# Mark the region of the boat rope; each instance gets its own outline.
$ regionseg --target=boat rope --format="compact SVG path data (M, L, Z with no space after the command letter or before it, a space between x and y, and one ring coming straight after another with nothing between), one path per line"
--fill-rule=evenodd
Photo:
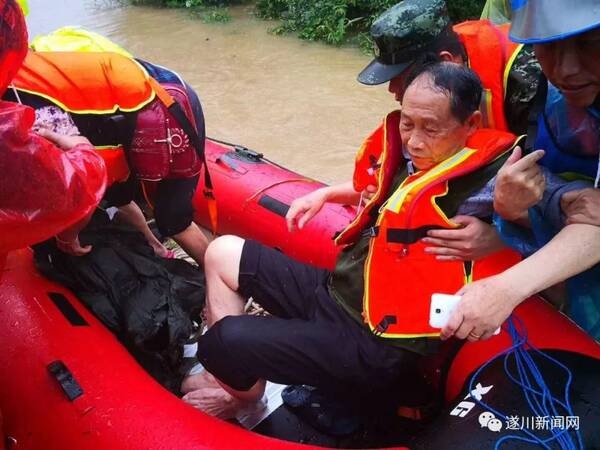
M510 380L522 389L525 398L532 412L538 417L550 418L558 416L561 411L563 416L574 416L570 402L569 393L573 377L569 368L556 359L534 347L528 340L526 329L518 317L511 315L507 322L507 331L511 337L513 345L495 356L479 367L471 379L469 386L469 392L474 392L475 381L487 366L497 359L504 357L504 369ZM566 425L563 429L556 429L550 425L551 437L541 437L523 427L520 431L527 436L513 435L504 436L497 441L495 446L496 450L506 441L515 440L539 445L546 449L551 450L550 444L558 444L560 449L569 450L584 450L582 438L578 428L574 430L575 440ZM555 364L566 373L567 377L564 389L564 398L559 399L554 396L546 383L538 366L531 356L534 353ZM508 422L508 417L488 404L474 396L474 400L487 410ZM509 366L509 361L514 358L517 373L513 374Z

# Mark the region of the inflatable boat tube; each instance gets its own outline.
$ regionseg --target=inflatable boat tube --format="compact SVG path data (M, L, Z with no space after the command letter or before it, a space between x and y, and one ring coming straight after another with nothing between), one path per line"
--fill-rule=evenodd
M333 242L334 235L343 229L355 216L356 210L353 206L347 205L325 204L322 210L301 230L289 234L284 217L292 201L315 190L324 184L291 171L268 160L258 153L240 146L226 145L207 139L205 147L207 162L214 186L218 215L218 234L234 234L246 238L250 237L280 250L294 258L320 267L329 268L333 267L338 250ZM204 178L201 173L199 184L193 200L196 222L210 230L210 224L206 200L203 194L204 186Z

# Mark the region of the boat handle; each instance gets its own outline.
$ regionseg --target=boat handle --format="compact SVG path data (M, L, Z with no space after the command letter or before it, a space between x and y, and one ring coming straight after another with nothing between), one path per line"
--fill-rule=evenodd
M57 360L50 363L47 367L48 370L58 382L70 401L73 401L77 398L83 395L83 389L74 377L63 361Z

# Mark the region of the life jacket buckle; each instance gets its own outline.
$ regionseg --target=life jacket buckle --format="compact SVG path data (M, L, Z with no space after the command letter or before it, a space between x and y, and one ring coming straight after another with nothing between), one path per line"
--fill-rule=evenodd
M381 163L378 162L374 155L370 155L369 158L370 166L367 170L367 172L369 176L373 176L376 170L377 170L381 167Z
M155 143L166 143L169 151L169 163L173 163L173 147L175 147L173 144L173 139L174 135L171 134L171 129L169 126L169 122L167 118L166 123L166 127L167 125L166 131L167 135L165 139L153 139L154 144ZM181 141L177 147L180 146L183 141L180 136L178 136Z
M373 238L378 236L379 228L380 227L375 226L373 227L369 227L362 231L361 235L364 237L366 237Z
M395 315L386 315L375 328L373 333L379 336L386 332L390 325L393 325L397 323L397 319Z

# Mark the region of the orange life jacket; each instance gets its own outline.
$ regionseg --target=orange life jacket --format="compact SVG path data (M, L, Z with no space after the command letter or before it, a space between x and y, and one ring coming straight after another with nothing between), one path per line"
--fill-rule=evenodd
M395 174L403 162L399 129L400 112L396 111L386 117L382 133L372 140L370 145L379 146L383 151L376 173L378 190L362 212L336 239L337 244L353 243L366 231L371 237L364 271L365 287L363 302L363 313L365 321L374 332L384 337L403 338L439 336L439 330L429 327L429 313L431 293L453 294L469 281L483 278L502 271L519 261L520 257L510 250L501 251L477 261L437 261L435 256L424 252L426 245L419 241L431 229L451 229L459 227L450 220L436 203L436 199L449 194L449 180L471 173L494 161L514 145L516 137L509 133L496 130L480 129L468 140L466 148L432 168L407 177L379 209L376 225L365 230L372 219L372 209L378 206L389 192ZM364 153L370 153L367 145Z
M476 72L482 81L483 93L480 108L483 118L482 127L508 131L508 124L505 116L504 103L509 72L515 59L523 45L514 43L508 38L509 24L497 26L486 20L478 20L464 22L454 26L453 30L457 33L466 51L469 67Z
M155 86L157 83L150 77L143 67L134 60L115 53L51 52L29 52L23 64L12 83L18 91L29 93L46 99L66 111L79 114L109 114L119 111L127 112L138 111L153 100L156 94ZM97 146L96 149L106 163L108 176L108 185L127 179L129 175L129 169L122 145ZM103 70L89 70L90 67L101 67Z
M476 72L481 79L483 88L480 110L482 114L482 128L488 128L509 131L504 109L504 101L508 76L514 60L523 46L514 43L508 39L509 24L496 26L485 20L463 22L453 27L467 51L469 67ZM376 185L374 174L378 166L382 148L370 144L374 141L382 142L385 133L384 126L380 125L364 142L356 157L354 176L354 187L357 192L362 192L369 185Z

